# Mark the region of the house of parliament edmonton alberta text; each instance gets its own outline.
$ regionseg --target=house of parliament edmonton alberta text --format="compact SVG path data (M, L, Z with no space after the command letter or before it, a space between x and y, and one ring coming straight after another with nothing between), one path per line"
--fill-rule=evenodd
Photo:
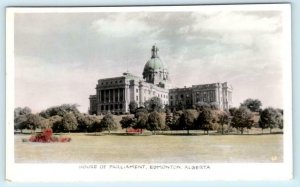
M227 82L221 83L204 84L192 85L191 87L177 88L172 88L169 78L169 72L166 64L158 57L158 48L154 45L151 50L151 57L145 64L142 77L137 76L127 72L118 77L99 79L96 88L96 95L90 95L89 99L90 101L89 113L98 115L107 113L108 112L115 114L122 114L129 113L129 103L135 101L139 107L143 106L144 102L154 97L158 97L164 106L168 105L170 109L177 108L179 105L184 108L191 108L199 102L216 103L221 110L228 110L232 105L232 88Z

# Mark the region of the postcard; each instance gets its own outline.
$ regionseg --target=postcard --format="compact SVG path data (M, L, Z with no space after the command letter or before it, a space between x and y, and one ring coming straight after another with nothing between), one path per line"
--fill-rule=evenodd
M212 180L292 180L292 98L291 75L291 11L290 4L245 4L239 5L148 6L126 7L10 7L6 9L6 141L6 180L14 182L84 182L107 181L189 181Z

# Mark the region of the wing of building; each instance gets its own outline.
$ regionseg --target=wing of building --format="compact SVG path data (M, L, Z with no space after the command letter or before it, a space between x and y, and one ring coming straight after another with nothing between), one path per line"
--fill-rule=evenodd
M89 113L98 115L107 113L109 112L115 114L122 114L129 113L129 103L135 101L139 106L143 106L145 101L146 101L153 97L159 97L161 100L163 105L174 109L178 109L178 107L185 108L190 108L199 102L216 103L220 109L227 110L232 106L232 87L226 83L228 82L199 85L194 85L188 88L171 88L168 69L166 64L158 57L158 48L154 45L151 50L151 57L145 64L142 77L137 76L127 72L118 77L99 79L96 88L96 95L89 95L90 104Z

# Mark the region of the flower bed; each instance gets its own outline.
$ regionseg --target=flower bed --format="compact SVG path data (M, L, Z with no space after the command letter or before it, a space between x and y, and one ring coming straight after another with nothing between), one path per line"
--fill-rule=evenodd
M30 142L39 142L43 143L58 142L70 142L71 140L71 138L70 137L58 136L54 136L52 130L53 129L46 129L40 134L32 135L29 139ZM23 140L23 142L26 142L26 140Z

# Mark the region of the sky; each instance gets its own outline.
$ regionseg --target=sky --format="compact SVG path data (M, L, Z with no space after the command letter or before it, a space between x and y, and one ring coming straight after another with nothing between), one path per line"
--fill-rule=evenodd
M14 25L15 107L29 106L36 113L49 107L66 103L79 105L79 110L87 113L89 105L89 96L96 93L95 87L98 79L121 76L126 70L141 77L144 66L151 56L151 48L155 43L159 49L159 56L168 66L170 76L174 87L179 87L218 82L228 82L233 88L233 105L238 106L247 98L262 100L263 108L268 106L283 108L283 67L285 63L282 51L284 39L283 33L282 12L274 10L231 10L225 8L221 10L210 9L199 11L125 12L45 13L15 13Z

